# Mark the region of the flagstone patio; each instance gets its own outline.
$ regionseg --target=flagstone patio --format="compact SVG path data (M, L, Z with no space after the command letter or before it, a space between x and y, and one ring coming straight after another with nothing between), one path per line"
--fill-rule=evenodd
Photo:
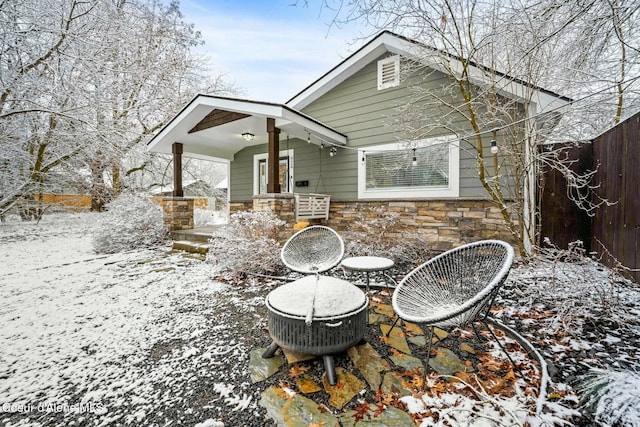
M249 367L250 376L254 384L264 382L270 383L261 396L260 405L265 408L268 415L278 426L366 426L376 425L389 427L415 425L414 418L399 399L405 396L420 396L423 392L431 394L464 388L458 383L475 381L483 386L493 386L494 392L512 395L516 377L509 362L486 341L479 341L473 333L435 329L426 390L422 391L425 363L426 339L424 331L417 325L402 321L386 336L395 317L390 303L390 293L373 291L369 308L369 326L365 340L336 358L337 385L332 386L327 383L321 358L279 350L273 358L263 360L261 356L266 348L256 348L251 353ZM535 364L528 360L520 366L529 370L526 381L537 385ZM517 351L517 344L506 337L505 345L512 351ZM494 331L499 335L504 336L500 331Z

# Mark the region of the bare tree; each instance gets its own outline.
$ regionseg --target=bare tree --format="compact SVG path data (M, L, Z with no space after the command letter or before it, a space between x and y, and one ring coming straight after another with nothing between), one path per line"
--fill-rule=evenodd
M144 150L136 150L154 131L158 129L189 99L199 92L226 93L233 90L217 75L206 70L207 59L195 56L192 49L201 43L200 34L184 20L176 1L166 4L159 0L93 0L5 0L0 3L0 130L4 140L0 150L0 212L4 212L20 200L37 198L37 194L80 182L92 196L92 208L99 209L123 188L135 182L131 177L156 164Z

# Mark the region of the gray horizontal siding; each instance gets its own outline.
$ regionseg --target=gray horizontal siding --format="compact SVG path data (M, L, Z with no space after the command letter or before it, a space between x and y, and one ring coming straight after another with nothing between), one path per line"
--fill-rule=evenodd
M327 193L338 199L347 199L354 198L357 193L357 168L350 167L357 161L357 155L354 151L339 150L333 158L329 154L329 147L325 147L322 151L317 145L307 143L296 139L289 142L288 148L294 150L294 181L309 181L309 187L294 187L294 192L307 193L312 192ZM237 153L231 165L230 174L231 178L230 191L230 201L236 201L250 200L253 195L253 155L267 153L267 144L244 149ZM281 141L280 146L281 151L287 149L287 145ZM356 189L355 193L350 189Z
M398 106L405 104L413 95L404 83L400 87L377 91L377 60L373 62L334 89L305 108L304 112L347 135L349 147L357 148L381 144L396 142L399 134L390 124L390 117ZM477 177L475 158L466 150L460 149L460 197L485 197L486 193ZM334 171L335 177L339 173L351 177L343 184L348 187L333 195L337 199L353 200L357 198L357 154L352 152L348 157L350 162L335 163L333 168L344 167L350 171ZM433 72L426 77L425 82L433 87L441 87L447 85L447 76L441 73ZM460 117L459 128L464 130L466 123Z

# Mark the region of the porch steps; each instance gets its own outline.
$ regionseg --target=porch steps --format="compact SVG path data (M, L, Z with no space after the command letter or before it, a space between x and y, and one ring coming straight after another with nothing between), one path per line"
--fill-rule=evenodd
M171 233L173 241L172 249L178 251L182 251L197 254L206 255L210 247L209 242L216 227L217 226L208 226L185 230L180 230L172 231Z
M209 243L196 242L184 240L174 240L172 246L172 250L177 251L185 251L185 252L201 254L206 255L209 249Z

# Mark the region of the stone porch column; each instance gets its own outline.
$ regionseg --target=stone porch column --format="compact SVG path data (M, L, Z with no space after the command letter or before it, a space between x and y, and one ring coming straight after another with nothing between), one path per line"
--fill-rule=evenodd
M194 229L194 199L181 197L166 197L162 199L163 217L165 226L171 231L190 229Z

